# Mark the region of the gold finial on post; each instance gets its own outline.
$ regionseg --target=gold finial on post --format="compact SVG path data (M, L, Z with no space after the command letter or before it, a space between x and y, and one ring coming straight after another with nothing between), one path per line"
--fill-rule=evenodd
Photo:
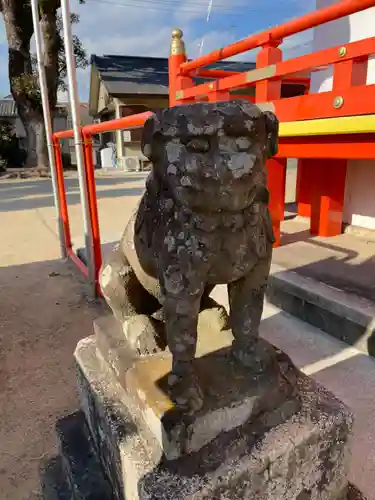
M181 55L181 54L185 55L185 44L182 38L183 38L183 33L181 29L174 29L172 32L171 51L171 55Z

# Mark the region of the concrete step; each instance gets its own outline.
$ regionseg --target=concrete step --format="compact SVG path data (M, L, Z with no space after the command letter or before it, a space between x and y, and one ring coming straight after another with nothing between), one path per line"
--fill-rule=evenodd
M314 278L304 276L292 270L287 270L276 264L272 264L267 295L267 299L270 303L337 338L365 353L375 356L375 304L370 300L328 285Z
M268 341L288 354L297 366L305 373L309 375L333 393L347 405L355 413L354 433L352 445L352 459L349 479L363 494L367 500L375 500L375 492L373 488L373 480L375 473L375 360L355 347L351 347L309 324L298 319L266 302L261 327L261 335ZM353 498L363 498L359 493L352 491Z
M354 436L352 447L352 461L349 480L365 495L366 500L375 500L375 492L372 486L375 473L375 360L357 347L351 346L320 329L298 318L266 301L260 329L261 336L290 356L292 360L303 372L312 377L345 403L355 413ZM228 308L228 299L226 287L220 286L214 290L212 296L220 303ZM274 266L271 275L271 283L276 271L282 272ZM307 290L314 290L311 283ZM345 303L348 311L350 303ZM355 319L353 311L351 316Z

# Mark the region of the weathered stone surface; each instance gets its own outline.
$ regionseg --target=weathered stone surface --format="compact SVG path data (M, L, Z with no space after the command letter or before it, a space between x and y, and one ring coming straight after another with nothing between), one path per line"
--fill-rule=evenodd
M172 359L170 353L162 353L153 356L141 357L129 345L123 334L121 327L112 316L100 318L95 322L95 331L98 349L101 355L115 374L124 390L130 412L145 428L143 433L151 433L168 459L175 458L185 453L196 451L216 437L220 433L241 425L246 421L265 411L275 410L274 417L278 423L286 419L299 409L299 402L295 387L295 371L289 360L278 360L276 350L261 339L262 351L269 351L271 359L276 360L269 370L255 375L236 363L229 348L233 339L230 331L220 330L212 331L212 326L220 327L220 321L215 325L208 321L207 328L211 327L212 338L206 335L205 324L212 315L211 310L208 315L203 315L197 343L197 357L194 363L194 369L200 380L205 400L203 407L196 414L187 415L177 409L168 396L167 380L172 368Z
M129 345L121 324L112 314L100 317L94 321L94 330L98 348L102 357L114 371L117 377L122 373L126 372L138 357L144 354L133 348ZM196 355L199 357L214 350L229 347L233 341L233 337L230 330L225 329L228 325L227 317L224 308L216 306L202 311L199 315L198 324L198 338Z
M146 190L134 215L126 227L119 245L104 261L100 275L100 280L103 293L115 316L126 327L130 323L145 324L145 315L152 317L146 328L129 327L128 337L131 344L142 354L154 353L160 337L159 326L164 333L164 344L168 346L173 358L171 375L168 379L169 396L180 408L189 413L199 410L203 404L203 397L198 378L192 369L196 350L198 317L215 285L227 283L231 308L231 328L234 336L232 351L238 362L260 372L269 368L268 352L263 352L257 341L266 282L268 277L274 238L268 208L266 160L277 152L278 122L276 116L246 101L238 100L214 103L199 103L160 110L145 122L141 149L154 165L146 184ZM159 322L165 322L165 330Z
M123 500L210 500L248 499L267 500L271 499L294 500L344 500L347 493L347 474L349 454L348 440L352 424L352 415L343 404L311 380L298 372L296 384L301 396L301 410L279 425L274 421L272 412L267 412L244 424L222 433L198 451L174 460L167 460L156 441L147 441L142 434L134 416L130 416L124 391L117 379L97 354L95 337L91 337L80 342L75 353L81 401L97 449L114 489L116 498Z
M172 371L172 357L166 354L158 355L139 360L130 368L121 372L119 379L128 396L128 407L140 422L144 423L160 446L167 459L175 459L182 455L198 451L223 433L242 426L262 413L268 413L267 418L276 425L285 420L298 410L300 406L295 387L296 377L292 366L286 362L282 370L277 366L259 375L251 375L248 370L237 364L231 355L230 349L223 349L196 359L194 363L194 370L199 379L204 397L204 406L192 415L179 411L168 396L167 385L168 374Z

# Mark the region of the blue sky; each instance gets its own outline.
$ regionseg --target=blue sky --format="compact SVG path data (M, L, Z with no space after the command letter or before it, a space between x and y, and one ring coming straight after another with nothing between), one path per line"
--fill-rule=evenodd
M315 9L315 0L214 0L210 21L206 23L208 0L87 0L85 5L78 5L78 0L71 0L71 10L80 14L81 18L80 24L74 27L75 33L79 35L89 55L93 53L99 55L108 54L168 56L171 30L177 26L183 29L189 57L196 57L199 53L199 45L203 36L205 37L203 52L208 52L260 31ZM0 95L3 96L9 93L6 37L3 22L0 27ZM312 36L311 31L296 35L285 41L285 56L291 57L308 51ZM89 70L78 72L78 84L81 98L87 101L89 86ZM253 60L254 54L249 53L240 56L246 60Z

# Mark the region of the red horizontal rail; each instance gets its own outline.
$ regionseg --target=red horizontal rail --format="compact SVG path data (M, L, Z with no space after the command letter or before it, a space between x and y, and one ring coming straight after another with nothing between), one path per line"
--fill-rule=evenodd
M199 96L206 95L213 91L227 91L231 89L251 86L257 84L248 80L254 70L254 75L258 76L257 81L281 79L294 74L333 64L339 61L344 61L354 59L365 58L375 53L375 36L361 41L349 43L345 45L346 51L345 55L340 56L339 51L340 47L336 47L327 49L293 59L284 61L268 67L239 73L233 76L191 87L184 90L178 100L190 99Z
M365 59L370 55L375 53L375 37L371 37L360 41L345 44L345 55L339 55L339 51L343 46L338 46L319 51L292 59L280 62L276 64L276 73L274 79L295 73L297 73L308 70L312 70L331 65L337 62L345 61L355 59Z
M284 38L329 22L375 6L375 0L341 0L327 7L292 20L260 33L253 35L235 43L207 54L196 59L182 64L180 68L180 73L186 75L197 69L219 61L273 42L281 42Z
M220 70L199 70L192 76L198 78L205 78L216 79L229 77L233 76L237 76L243 73L239 72ZM288 84L297 84L310 85L310 78L306 77L296 77L294 78L287 78L283 80L283 83ZM252 85L255 86L255 83Z
M273 101L275 108L275 112L281 122L336 117L363 115L375 113L375 85L362 85L360 86L354 86L344 91L332 91L294 97ZM334 102L337 97L342 98L342 104L338 107L334 107Z
M210 78L214 79L221 78L238 75L241 72L231 71L221 70L199 69L191 75L192 77L201 78Z
M375 134L366 133L368 134L357 134L330 136L283 137L279 138L278 158L297 158L301 159L305 158L310 159L314 158L329 159L375 159Z
M74 136L74 131L71 129L67 129L69 130L58 131L60 132L55 132L53 135L54 138L60 140L60 139L69 138L73 138Z
M108 132L122 129L135 128L143 126L145 122L152 114L151 112L144 112L117 119L107 121L96 124L91 124L84 126L82 130L84 135L90 134L90 135Z

